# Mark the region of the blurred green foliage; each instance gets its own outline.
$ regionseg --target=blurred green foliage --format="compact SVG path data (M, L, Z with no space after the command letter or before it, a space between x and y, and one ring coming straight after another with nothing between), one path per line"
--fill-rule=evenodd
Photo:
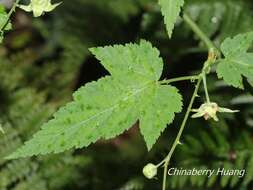
M115 190L153 190L160 189L161 177L160 173L158 180L150 181L143 178L141 171L143 166L149 161L158 162L166 155L174 138L182 115L178 116L172 125L164 133L151 152L147 152L143 141L136 131L137 125L120 137L111 141L101 141L87 148L62 154L10 161L3 158L19 146L39 128L42 123L49 119L56 109L70 100L72 92L81 85L92 80L96 80L107 73L97 61L87 52L89 47L134 41L144 38L150 41L160 49L166 64L163 76L165 78L192 73L199 69L202 61L207 57L202 45L186 25L179 19L172 39L168 40L160 11L156 1L148 0L65 0L57 9L41 18L34 19L26 13L17 11L13 24L13 31L8 33L0 50L0 122L6 134L0 134L0 190L55 190L60 189ZM247 91L246 95L239 90L229 88L224 83L217 81L215 74L208 78L208 85L212 99L225 107L233 107L242 111L234 116L226 115L219 115L220 123L207 122L196 120L190 120L182 140L183 145L178 148L172 162L173 167L202 168L219 167L226 166L230 168L247 168L247 174L244 179L219 177L214 179L210 179L195 177L168 177L168 185L173 189L213 189L222 190L230 189L251 190L253 183L253 166L252 137L253 133L252 88L244 80ZM249 0L188 0L184 9L218 45L225 37L253 29L253 3ZM179 88L187 101L191 95L192 88L188 85L178 84ZM204 100L198 99L196 105Z

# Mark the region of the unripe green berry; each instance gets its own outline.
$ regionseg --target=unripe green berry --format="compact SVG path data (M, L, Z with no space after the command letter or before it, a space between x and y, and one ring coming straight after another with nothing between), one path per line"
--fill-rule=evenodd
M146 178L151 179L157 175L157 166L153 165L155 164L150 163L146 165L143 169L143 173Z

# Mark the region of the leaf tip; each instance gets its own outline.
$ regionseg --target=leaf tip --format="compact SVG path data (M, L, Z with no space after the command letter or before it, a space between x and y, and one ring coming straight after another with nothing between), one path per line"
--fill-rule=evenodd
M146 145L148 152L150 152L154 144L155 143L147 143L146 141Z

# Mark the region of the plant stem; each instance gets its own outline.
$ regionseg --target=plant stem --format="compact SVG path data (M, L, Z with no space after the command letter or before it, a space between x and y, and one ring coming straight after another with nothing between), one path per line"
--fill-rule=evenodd
M165 164L164 166L163 179L163 190L166 190L166 186L167 174L168 168L168 164Z
M186 125L186 123L190 115L191 110L199 89L201 83L203 80L206 96L207 101L210 102L206 81L206 75L212 63L214 63L216 59L216 57L221 57L221 52L202 30L199 27L185 12L183 16L184 21L188 24L193 31L205 44L209 50L208 58L204 64L201 72L198 76L182 77L172 79L163 81L161 81L161 84L167 84L171 82L173 82L185 80L198 80L189 104L185 115L175 140L168 154L163 161L158 164L157 167L161 166L163 163L164 165L163 183L162 190L166 190L166 183L168 167L169 163L174 152L177 146L177 145L181 144L180 141L183 132Z
M170 84L168 83L183 81L188 80L192 80L193 81L199 78L199 76L195 75L191 76L186 76L174 78L166 80L163 80L158 83L163 84Z
M184 13L183 16L184 21L187 23L192 30L205 44L208 48L209 50L212 49L216 50L217 55L220 57L221 54L220 51L215 45L209 38L199 27L189 16L188 14Z
M169 153L166 157L163 162L164 162L164 168L163 185L162 190L166 190L166 179L167 175L168 165L171 159L172 155L174 152L178 144L180 144L180 139L183 131L185 127L185 126L190 114L194 101L197 96L198 91L203 78L200 76L199 76L196 87L195 88L193 95L189 104L185 115L182 123L180 127L180 129L177 135L175 140Z
M202 70L200 74L196 76L191 76L198 80L196 85L192 96L185 115L181 125L179 131L173 144L168 154L165 158L165 159L160 162L157 166L158 167L164 164L164 168L163 183L162 190L166 190L166 183L168 167L169 163L174 152L177 146L177 145L181 144L180 141L182 134L186 125L186 123L189 117L191 110L199 89L200 87L201 82L203 81L207 99L208 102L211 102L210 101L207 89L206 80L206 73L208 73L208 69L216 59L216 56L211 56L209 55L213 53L213 48L209 50L208 58L203 65L203 66ZM185 77L179 77L178 79L183 78ZM170 80L173 80L177 79L177 78L173 79Z
M203 82L204 89L207 103L210 103L209 93L208 92L206 78L206 73L203 72L202 74Z
M11 15L12 15L16 8L20 0L16 0L13 4L13 5L10 11L8 12L6 22L1 26L0 27L0 32L3 32L8 24L10 20Z

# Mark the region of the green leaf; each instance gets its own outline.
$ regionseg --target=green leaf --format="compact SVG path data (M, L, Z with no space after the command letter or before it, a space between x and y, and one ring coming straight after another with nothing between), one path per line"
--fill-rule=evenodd
M2 6L4 5L0 5L0 28L2 28L6 23L8 19L8 17L4 7ZM5 30L9 30L13 27L11 27L11 23L8 23L6 27L5 26Z
M42 130L35 134L34 137L18 150L7 158L14 158L23 157L54 152L55 153L64 151L73 147L78 148L85 147L94 142L100 139L110 139L122 133L129 128L139 120L141 131L147 144L148 149L150 149L166 126L173 121L175 113L181 112L182 102L181 96L175 87L160 85L158 81L162 72L163 63L158 50L152 47L150 43L142 40L139 45L135 44L131 44L92 48L91 51L101 62L104 67L112 74L95 82L89 83L74 93L74 101L68 104L64 107L54 114L54 118L42 126Z
M5 25L6 23L8 20L8 16L3 5L0 4L0 30L1 28L0 33L0 43L2 43L4 36L4 31L5 31L10 30L12 27L10 21L6 26ZM4 30L2 29L4 26L5 26L5 27Z
M184 4L184 0L159 0L159 5L161 6L161 10L162 14L164 17L164 19L166 27L169 37L173 36L172 35L172 32L174 28L174 26L180 13L181 8Z
M253 79L253 53L247 53L247 51L250 47L252 45L253 39L253 32L248 32L250 33L240 34L238 35L233 38L228 38L223 42L221 46L221 50L225 57L225 58L220 61L217 68L217 73L219 78L223 78L226 83L235 87L243 89L242 76L246 77L249 81Z

